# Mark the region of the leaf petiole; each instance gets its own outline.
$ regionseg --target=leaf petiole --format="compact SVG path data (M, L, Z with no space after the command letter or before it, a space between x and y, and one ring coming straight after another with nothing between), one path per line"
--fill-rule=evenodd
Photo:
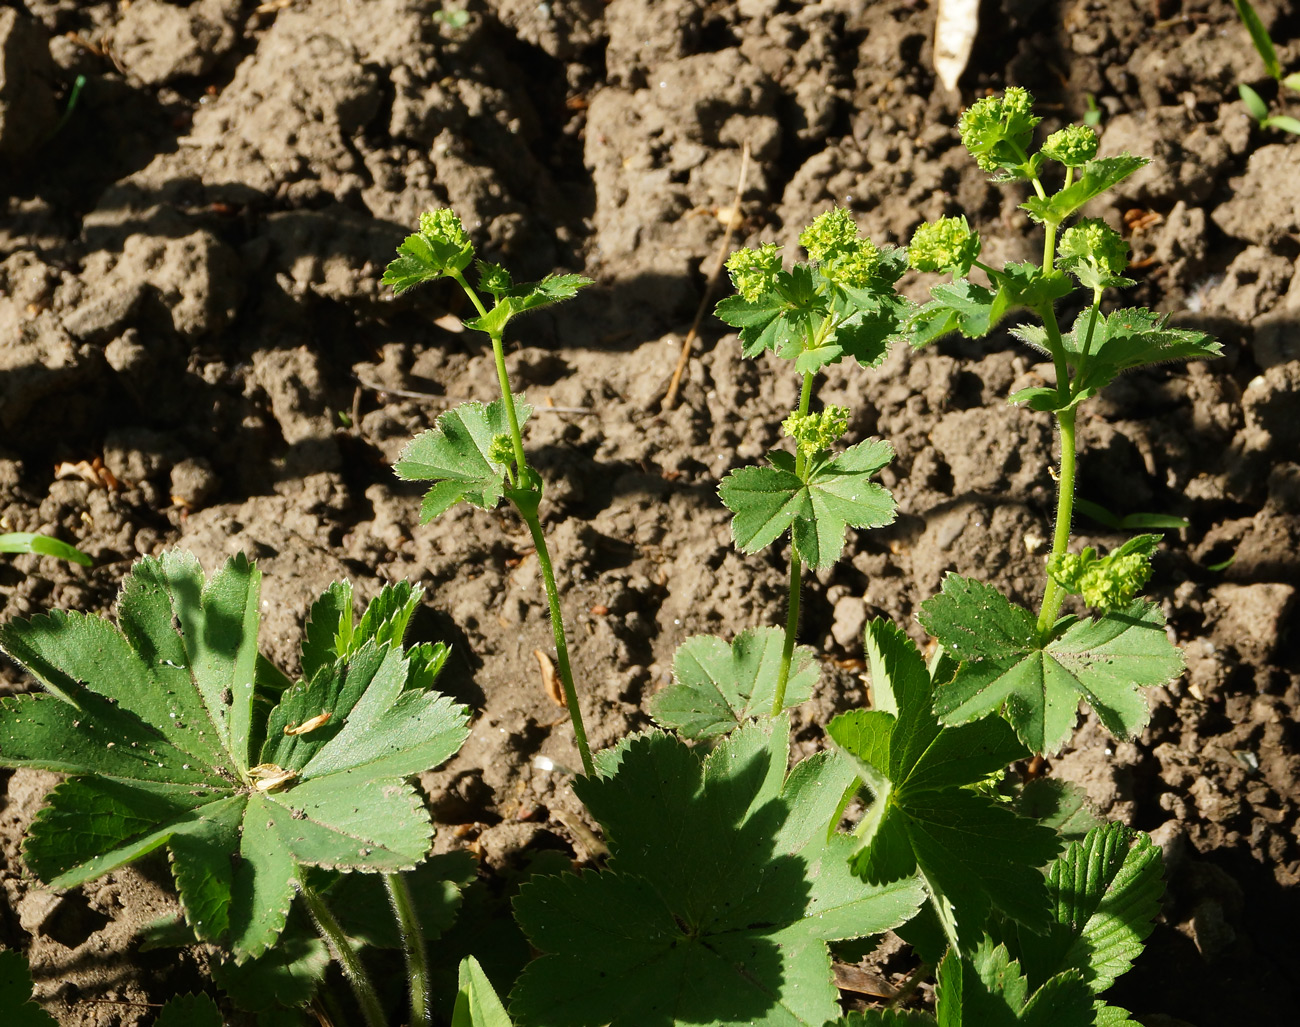
M402 939L402 947L406 958L409 986L411 1027L432 1027L432 1014L427 949L409 883L401 873L383 874L385 885Z
M296 886L315 925L341 967L353 990L367 1027L387 1027L387 1021L373 983L347 935L322 898L307 882L301 866L296 869Z
M791 551L787 618L783 645L772 709L772 716L778 716L783 712L798 628L800 610L802 563L796 547L792 544ZM798 412L801 417L807 415L811 400L814 377L813 372L804 372ZM807 458L801 446L796 445L795 475L804 481L807 472Z

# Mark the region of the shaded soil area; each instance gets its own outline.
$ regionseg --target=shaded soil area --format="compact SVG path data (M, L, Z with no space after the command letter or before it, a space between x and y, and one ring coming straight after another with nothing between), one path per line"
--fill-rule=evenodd
M1140 283L1130 296L1222 339L1222 359L1129 375L1081 411L1081 496L1118 514L1178 513L1190 526L1166 536L1151 586L1188 661L1185 677L1154 694L1152 726L1136 741L1115 744L1090 716L1048 774L1082 784L1099 812L1153 833L1167 855L1165 912L1142 959L1111 995L1148 1024L1294 1023L1300 961L1300 657L1294 629L1300 562L1300 183L1295 137L1259 131L1235 96L1238 81L1271 87L1228 0L990 0L959 98L932 74L933 4L924 1L472 0L463 19L426 0L23 2L0 7L0 188L0 530L52 532L93 556L92 570L25 555L0 563L0 618L57 608L107 611L132 560L174 545L191 549L209 568L242 549L264 570L264 653L292 672L305 609L330 581L346 576L368 597L385 581L409 577L428 589L417 634L455 644L446 688L477 710L472 737L457 758L422 779L441 824L439 848L472 847L487 875L509 873L543 849L588 855L565 768L578 765L570 725L543 688L534 651L551 646L537 563L526 531L510 513L461 509L418 527L419 494L389 470L405 441L455 401L494 397L491 353L459 324L462 298L434 287L394 300L378 277L422 209L454 206L486 257L529 277L568 268L598 279L577 301L511 325L509 370L537 409L526 438L548 486L544 507L593 745L648 725L645 701L669 681L673 649L693 633L733 634L784 617L785 554L746 557L732 549L717 480L775 445L799 382L775 361L742 361L736 337L707 319L675 409L659 404L721 242L746 142L753 155L736 243L795 243L799 229L833 202L846 205L877 244L905 242L920 221L965 211L983 235L989 260L1032 258L1041 245L1014 192L990 184L959 145L953 125L963 102L1011 83L1031 88L1058 128L1098 104L1103 154L1129 150L1155 159L1094 210L1128 235ZM913 614L949 570L976 576L1032 602L1054 499L1050 423L1004 399L1052 373L1008 336L894 352L879 371L833 368L818 397L854 410L849 442L879 433L899 451L884 477L901 510L892 528L853 535L843 563L807 581L801 638L823 655L822 679L796 738L811 751L829 715L865 701L860 659L864 621L886 615L923 638ZM172 906L164 864L145 863L60 897L37 888L19 860L19 842L55 776L23 770L0 777L0 944L29 952L41 998L64 1025L147 1024L150 1004L198 984L203 955L138 951L137 931ZM1300 65L1300 17L1282 0L1259 0L1285 67ZM1081 517L1080 543L1116 545L1124 536ZM6 664L0 692L31 687ZM911 966L897 953L879 967L899 979Z

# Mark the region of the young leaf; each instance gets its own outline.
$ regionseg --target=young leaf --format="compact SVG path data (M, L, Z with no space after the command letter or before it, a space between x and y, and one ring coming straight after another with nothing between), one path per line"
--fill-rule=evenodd
M58 1021L32 1000L33 980L28 962L19 951L9 949L0 951L0 1009L5 1011L7 1027L58 1027Z
M444 413L438 418L435 427L415 437L404 449L394 469L399 478L406 480L431 481L435 483L426 494L421 509L421 523L426 523L462 500L484 509L493 509L502 498L507 466L493 457L493 441L511 431L504 401L498 400L485 406L476 402L466 403ZM515 400L520 426L532 411L522 398L516 394Z
M243 557L236 557L206 583L194 557L172 552L138 562L125 582L118 606L120 629L103 619L60 612L0 627L0 646L54 694L21 696L0 702L0 765L31 766L73 775L54 790L24 843L25 860L40 879L55 887L74 887L164 846L171 849L173 871L187 918L201 940L228 944L240 960L264 952L285 924L298 864L385 872L411 868L425 857L432 832L426 809L404 779L446 760L467 736L465 710L425 689L409 689L410 666L400 649L367 642L353 657L287 689L267 716L253 698L261 576Z
M1095 1018L1092 997L1077 971L1068 971L1051 978L1031 994L1027 979L1004 945L995 945L986 936L967 958L950 949L939 966L936 990L938 1027L1092 1027Z
M1032 197L1019 206L1028 212L1033 220L1057 225L1092 200L1149 163L1147 158L1126 154L1090 160L1083 168L1079 177L1073 184L1046 198Z
M922 895L910 880L868 888L850 874L846 860L854 841L826 833L852 774L841 761L822 753L786 773L790 727L784 716L739 727L706 757L669 735L641 735L618 749L613 776L575 780L575 790L604 829L611 853L607 871L534 879L522 887L515 903L517 918L541 956L526 968L511 997L511 1012L520 1023L564 1027L658 1023L794 1025L823 1023L839 1015L826 941L873 934L901 923L914 914Z
M72 546L57 539L44 535L22 532L0 534L0 553L35 553L77 563L84 566L93 566L93 561L89 556Z
M572 298L580 288L592 284L592 279L576 274L552 274L540 281L509 286L501 291L493 308L485 316L465 321L466 327L499 336L510 319L517 314L551 305ZM504 280L496 279L503 284Z
M1244 83L1238 85L1239 94L1249 113L1256 121L1263 122L1268 116L1268 106L1255 89Z
M472 955L462 960L459 969L459 988L452 1017L451 1027L512 1027L512 1023L499 997L481 966Z
M1232 0L1238 16L1247 29L1253 44L1264 64L1267 74L1274 79L1282 79L1282 69L1271 39L1268 33L1249 0Z
M1146 834L1134 832L1118 822L1094 827L1082 842L1074 842L1048 869L1047 885L1053 904L1053 923L1047 935L1020 936L1017 948L1030 982L1036 986L1065 970L1077 970L1094 996L1107 990L1138 956L1160 910L1163 882L1160 850Z
M657 722L693 740L727 733L750 718L769 714L775 694L784 634L777 628L757 628L744 631L729 645L721 639L703 635L691 637L677 649L674 659L674 684L656 695L650 709ZM786 695L787 709L810 699L819 674L812 649L802 646L796 648L790 669Z
M856 710L836 717L826 730L834 745L849 758L874 799L858 831L862 843L853 858L854 871L874 885L919 875L951 943L971 946L978 938L991 905L1034 930L1048 925L1048 897L1039 867L1056 853L1055 833L1013 813L1009 808L969 788L1027 754L1005 723L995 717L959 728L941 728L931 709L933 683L916 647L897 626L877 619L868 625L866 638L876 710Z
M1026 307L1040 310L1073 291L1069 281L1060 271L1047 271L1027 263L1009 263L995 280L996 289L992 290L962 279L931 289L932 301L917 309L906 329L908 337L913 347L918 347L956 330L968 338L984 337L1013 310Z
M939 594L922 603L920 621L960 663L955 678L938 689L934 709L944 724L963 724L1001 709L1027 747L1039 753L1055 752L1069 737L1075 722L1079 698L1086 699L1111 733L1124 739L1138 734L1150 715L1141 688L1165 684L1182 672L1182 657L1165 635L1163 616L1155 605L1140 601L1096 620L1064 618L1046 641L1038 634L1036 618L1025 608L1012 604L993 587L949 573Z
M723 503L736 514L732 522L733 539L743 552L753 553L772 543L790 528L795 550L807 565L819 568L832 565L843 550L845 527L874 527L892 523L897 508L888 490L868 480L893 458L893 449L888 443L873 439L854 445L835 457L823 453L811 460L804 480L794 473L794 458L788 453L774 452L768 455L775 467L742 467L728 474L718 488Z

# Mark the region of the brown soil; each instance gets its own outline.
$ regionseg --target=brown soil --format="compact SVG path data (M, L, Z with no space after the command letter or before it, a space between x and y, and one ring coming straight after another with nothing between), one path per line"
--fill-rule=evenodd
M1099 812L1154 833L1168 857L1168 902L1145 955L1112 995L1149 1024L1295 1023L1300 912L1300 660L1292 633L1300 559L1300 277L1300 186L1294 137L1256 130L1234 97L1238 80L1265 88L1261 67L1227 0L990 1L960 99L944 91L930 71L934 5L924 1L472 0L463 28L435 20L432 0L293 0L289 3L29 0L0 8L0 183L9 199L0 230L0 498L4 530L52 531L95 557L91 571L25 556L0 563L0 617L26 616L53 607L106 611L133 559L173 545L191 548L208 567L243 549L265 570L265 652L291 669L305 608L331 579L351 577L365 596L403 576L428 587L422 634L455 642L447 687L479 711L470 742L448 766L425 777L447 847L472 843L490 871L514 867L539 848L585 854L564 772L539 769L536 756L575 766L571 728L542 687L533 650L549 647L549 626L527 535L510 513L461 509L419 528L417 494L387 469L406 439L455 400L492 398L496 382L479 337L454 331L457 296L434 288L394 302L378 275L421 209L450 203L488 256L529 277L568 267L600 280L576 302L518 325L508 363L537 408L527 441L549 485L545 503L592 741L602 746L647 723L645 700L668 681L673 649L689 635L778 622L783 610L784 558L735 553L714 487L722 474L773 446L797 382L773 363L741 361L735 337L710 320L674 411L658 405L718 247L745 140L753 150L742 237L788 243L813 214L842 202L878 243L904 241L921 219L968 211L995 259L1030 256L1039 242L1010 193L988 184L955 140L960 104L1009 82L1030 86L1058 123L1080 118L1092 93L1103 111L1103 147L1157 158L1095 213L1130 225L1140 284L1133 297L1220 337L1223 359L1134 375L1116 384L1082 414L1082 495L1118 512L1171 511L1191 521L1161 552L1153 588L1187 657L1187 676L1155 694L1152 726L1137 742L1114 744L1090 718L1049 773L1084 785ZM831 712L863 701L855 666L864 619L881 614L908 623L948 569L985 578L1030 602L1052 505L1050 426L1004 399L1048 369L1003 335L894 353L879 372L834 368L820 397L855 409L854 435L890 438L899 456L885 476L903 512L893 528L853 536L843 564L809 582L801 637L827 657L800 739L810 749ZM61 897L40 890L22 868L17 846L53 775L22 771L0 777L0 944L29 952L41 997L63 1025L145 1024L150 1003L197 985L201 954L139 953L135 931L170 906L165 866L146 863ZM1300 65L1300 20L1282 0L1258 0L1287 67ZM99 460L112 479L54 478L56 463ZM69 121L55 132L65 91L79 73L87 82ZM1083 541L1119 539L1081 518ZM0 690L30 687L5 665Z

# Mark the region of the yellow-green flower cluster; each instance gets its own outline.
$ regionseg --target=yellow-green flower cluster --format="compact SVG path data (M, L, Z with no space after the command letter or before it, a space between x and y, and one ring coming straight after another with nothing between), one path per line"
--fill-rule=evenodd
M935 222L922 224L915 232L908 249L909 266L921 271L948 271L958 276L965 276L980 253L981 241L978 233L971 230L964 216L942 218Z
M731 254L725 265L736 290L747 301L754 302L774 287L777 275L783 269L779 246L769 243L756 248L742 248Z
M847 208L836 207L818 216L800 235L799 242L827 278L838 285L861 288L867 287L879 264L879 251L873 243L859 235L858 228Z
M489 461L494 464L509 465L514 459L514 450L511 438L508 434L499 434L494 436L489 445L487 456Z
M440 208L421 213L419 220L419 232L435 240L458 248L470 245L469 238L458 215L451 208Z
M1000 169L1018 167L1026 161L1034 130L1041 119L1032 113L1033 98L1025 88L1012 86L1000 96L987 97L978 101L962 113L958 126L962 143L974 157L982 170L990 173Z
M1040 151L1044 156L1068 167L1081 167L1096 156L1098 148L1098 138L1093 129L1085 125L1071 125L1057 131L1048 136Z
M1100 559L1090 546L1080 554L1067 553L1048 559L1049 575L1070 592L1081 595L1088 605L1103 611L1121 608L1130 604L1149 580L1152 573L1149 556L1144 552L1113 553Z
M783 434L794 439L800 450L808 456L831 447L846 431L849 423L850 411L845 407L830 405L821 412L802 415L794 412L786 418L782 425Z
M1121 275L1128 265L1129 246L1117 232L1100 219L1092 218L1082 220L1061 235L1058 252L1062 262L1087 261L1111 276Z

